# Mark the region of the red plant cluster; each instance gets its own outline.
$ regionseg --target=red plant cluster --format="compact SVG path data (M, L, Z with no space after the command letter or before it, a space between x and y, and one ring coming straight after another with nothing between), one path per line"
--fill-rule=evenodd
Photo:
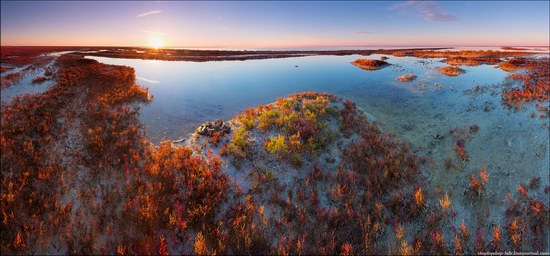
M19 71L21 72L18 72L12 73L2 77L1 80L0 88L3 89L8 87L14 84L19 82L22 78L23 76L23 72Z
M505 104L511 107L520 107L523 103L535 100L543 104L547 103L549 101L550 93L550 72L549 68L550 63L550 59L546 58L528 60L524 66L526 72L520 73L516 73L509 75L509 78L513 80L517 80L521 82L521 86L510 89L505 89L500 93Z
M1 247L3 252L36 253L47 252L52 245L65 247L67 253L85 254L98 253L106 254L125 253L135 254L154 253L166 254L171 243L190 226L195 226L209 221L224 198L229 195L227 179L220 171L221 163L215 155L205 158L194 156L192 151L184 147L174 147L168 142L163 142L157 150L145 140L140 129L136 111L129 108L127 103L148 100L146 92L135 84L133 72L130 68L112 66L86 61L74 56L66 56L59 59L58 64L61 69L56 79L57 84L43 94L16 97L11 105L2 109L2 127L0 135L2 178L1 210L2 222ZM161 236L161 230L171 230L171 236Z
M486 184L489 180L489 175L485 166L485 164L483 164L481 169L480 171L479 178L472 174L470 177L469 191L468 191L470 196L473 197L480 197L485 189Z
M385 61L381 60L367 59L360 59L353 61L352 64L362 69L367 70L377 70L389 65L390 64Z
M454 151L458 158L463 161L469 161L469 156L465 148L466 141L468 141L472 139L474 135L478 132L479 128L478 124L474 124L468 127L466 126L463 128L457 128L450 130L450 134L455 141ZM445 165L447 169L453 167L452 160L446 159Z
M6 63L19 66L21 65L30 64L36 61L36 58L44 54L51 52L63 50L63 48L55 47L10 47L2 46L0 49L0 58L2 59L2 63Z
M461 139L460 139L456 141L455 142L455 146L454 150L458 158L463 161L467 161L469 160L469 156L466 151L465 146L465 141Z
M511 194L507 194L508 206L506 210L506 224L505 233L508 239L506 241L508 246L517 251L542 251L548 248L548 240L550 221L550 208L546 202L535 198L529 194L529 188L521 183L517 190L519 197L515 200Z

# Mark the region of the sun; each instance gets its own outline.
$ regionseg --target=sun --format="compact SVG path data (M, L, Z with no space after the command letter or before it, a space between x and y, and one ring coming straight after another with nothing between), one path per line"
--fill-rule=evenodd
M155 37L149 39L149 45L150 47L155 49L158 50L158 49L163 47L164 46L164 42L161 38Z

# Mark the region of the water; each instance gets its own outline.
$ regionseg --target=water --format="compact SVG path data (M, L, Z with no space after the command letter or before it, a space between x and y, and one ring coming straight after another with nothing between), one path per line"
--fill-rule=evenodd
M547 119L530 118L529 114L534 108L530 102L522 110L514 111L505 108L500 101L501 84L508 74L492 65L465 67L466 73L456 77L448 77L440 74L434 70L445 65L440 59L423 59L388 56L392 66L376 71L366 71L349 64L358 58L380 59L381 55L357 56L318 56L278 59L212 62L186 62L88 57L104 63L135 67L138 83L147 87L154 98L150 104L142 106L140 117L147 130L147 135L155 144L164 139L175 139L188 136L199 123L217 118L229 119L245 108L272 102L293 92L312 91L324 91L353 100L379 122L384 130L394 132L398 137L410 143L422 155L430 158L423 170L432 185L432 190L436 186L449 193L460 220L475 221L476 215L485 208L490 206L488 220L496 222L503 212L491 210L496 206L502 206L506 193L515 191L519 182L527 183L531 177L541 176L543 187L548 185L549 149ZM465 145L471 161L465 162L458 161L453 151L454 143L448 130L476 124L480 127L478 133ZM482 163L486 164L490 177L487 193L483 200L474 202L465 199L463 193L468 186L470 174L479 174ZM413 82L402 83L394 80L398 75L413 73L419 77ZM460 166L459 170L445 170L443 162L450 157ZM488 92L475 95L464 93L477 85L488 87ZM446 137L441 140L434 138L438 134Z
M309 91L325 91L354 100L368 111L385 120L403 110L415 115L431 108L427 106L420 106L414 112L405 105L410 104L430 103L439 105L448 103L450 93L448 89L433 92L432 85L438 83L461 90L471 85L473 81L480 83L498 83L506 76L505 72L492 66L466 67L468 72L462 76L449 78L438 73L433 68L445 65L437 59L428 59L426 64L420 64L418 59L410 57L391 57L388 61L395 65L376 71L364 71L350 64L351 61L365 56L313 56L296 58L238 61L210 62L171 62L167 61L120 59L97 57L88 57L105 63L135 67L138 83L149 88L154 97L154 101L142 109L142 121L147 125L150 138L157 142L163 139L172 139L192 132L193 127L203 122L216 118L228 119L245 108L270 102L294 92ZM414 72L418 76L417 81L410 83L401 83L394 80L398 75ZM420 80L429 83L427 93L414 87ZM468 100L466 97L459 99L452 94L451 102ZM378 54L368 58L380 58Z
M23 95L24 94L34 94L41 93L46 91L54 85L54 80L47 80L41 83L32 83L33 79L44 74L44 68L34 70L30 70L24 73L20 80L7 88L1 90L0 96L2 105L6 104L10 104L14 97ZM5 75L12 73L18 72L26 68L28 66L24 66L24 67L11 70L2 73L2 80Z

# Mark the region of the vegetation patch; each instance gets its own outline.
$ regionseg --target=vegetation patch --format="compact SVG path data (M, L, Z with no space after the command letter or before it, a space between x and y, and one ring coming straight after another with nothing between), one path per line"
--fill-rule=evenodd
M501 62L501 58L491 57L470 57L455 56L451 57L447 57L445 60L445 63L455 66L476 66L484 64L487 64L492 65L497 64Z
M451 66L447 66L437 69L438 72L445 75L450 76L457 76L464 73L465 72L464 70L457 67Z
M390 64L385 61L381 60L363 59L360 59L353 61L352 64L362 69L371 71L376 70L378 70L390 65Z
M511 72L519 69L523 67L524 67L527 62L527 59L519 57L517 57L510 60L503 62L499 64L499 68L500 68L505 71Z
M523 67L526 72L510 74L507 79L520 82L520 86L509 88L504 88L501 93L502 100L508 107L517 108L521 106L526 102L537 101L537 110L541 111L543 116L548 116L548 107L546 106L549 100L550 90L550 70L547 68L550 64L550 58L542 58L538 59L531 59L524 62Z

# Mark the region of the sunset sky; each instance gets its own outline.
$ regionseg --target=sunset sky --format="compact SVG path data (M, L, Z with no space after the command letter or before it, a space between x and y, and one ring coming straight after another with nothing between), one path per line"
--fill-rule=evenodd
M228 48L260 48L389 46L549 46L549 1L525 2L465 2L461 1L443 2L218 2L132 2L128 1L118 2L64 2L1 1L1 45L118 46L205 47Z

